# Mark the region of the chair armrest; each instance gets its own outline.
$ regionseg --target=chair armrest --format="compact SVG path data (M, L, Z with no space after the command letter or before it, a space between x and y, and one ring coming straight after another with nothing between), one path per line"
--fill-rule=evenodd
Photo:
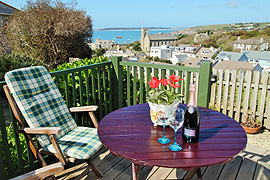
M43 179L47 177L55 174L60 172L64 170L62 163L56 163L49 165L38 169L27 173L17 177L10 179L13 180L24 180Z
M28 134L58 134L63 130L59 127L39 127L37 128L30 128L18 129L19 134L20 133L24 133L24 132Z
M98 106L93 106L95 105L91 106L85 106L77 107L73 107L69 109L71 113L72 112L85 112L96 111L98 108Z

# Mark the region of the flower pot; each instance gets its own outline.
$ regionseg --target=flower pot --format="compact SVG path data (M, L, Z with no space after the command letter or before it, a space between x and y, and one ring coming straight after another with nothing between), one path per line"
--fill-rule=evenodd
M149 101L148 102L150 109L150 114L152 123L153 121L154 126L160 125L160 126L164 125L162 123L157 121L158 120L157 113L157 109L164 111L168 110L170 110L168 109L173 110L174 113L176 111L179 104L180 104L180 100L178 99L176 99L172 104L168 105L160 104L156 104ZM169 123L166 123L166 125L169 125Z
M255 128L256 127L252 128L254 127L250 128L252 127L247 127L245 126L246 122L242 122L244 123L241 123L241 125L247 134L257 134L259 131L261 127L260 124L256 124L259 126Z

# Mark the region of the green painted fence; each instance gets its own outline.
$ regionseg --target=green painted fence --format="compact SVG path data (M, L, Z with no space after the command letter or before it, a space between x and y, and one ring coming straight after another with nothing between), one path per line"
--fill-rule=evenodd
M123 62L121 57L114 57L112 61L80 67L53 72L51 74L56 84L64 98L68 107L87 105L99 105L96 115L99 121L106 115L116 109L140 103L145 103L147 94L150 88L147 82L154 76L160 78L173 74L178 75L185 79L181 83L182 88L178 88L178 93L183 94L182 103L186 103L189 95L188 87L190 83L195 82L198 86L198 105L208 107L210 96L210 78L212 73L211 64L206 62L202 63L199 68L191 68L180 66L151 64L145 63ZM9 108L3 107L2 102L6 99L0 96L0 173L1 179L7 179L25 173L38 167L37 163L26 144L21 136L16 133L18 125ZM74 117L78 124L84 126L92 126L87 115L74 114ZM0 90L6 84L3 80L0 84ZM10 124L11 129L6 127ZM11 132L8 135L7 130Z

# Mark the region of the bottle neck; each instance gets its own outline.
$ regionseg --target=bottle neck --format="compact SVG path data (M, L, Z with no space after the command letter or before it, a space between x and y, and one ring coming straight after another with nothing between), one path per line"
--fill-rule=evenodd
M196 90L193 86L191 89L190 87L190 93L188 102L187 106L194 105L192 106L197 107L197 101L196 94Z

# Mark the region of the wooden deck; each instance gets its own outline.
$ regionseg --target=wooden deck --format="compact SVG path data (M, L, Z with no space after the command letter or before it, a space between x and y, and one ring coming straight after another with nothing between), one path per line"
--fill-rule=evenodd
M252 180L270 180L270 151L268 151L259 147L251 145L247 145L246 149L242 153L237 156L235 160L224 165L218 165L202 168L203 180ZM82 179L93 180L97 179L102 180L128 180L132 179L131 163L130 161L120 157L117 157L109 153L109 151L103 147L96 155L93 160L95 164L105 175L101 178L97 178L88 166L83 162L76 162L74 166L67 168L62 172L56 175L56 178L61 180L72 179ZM183 179L188 172L181 169L177 169L157 167L141 167L139 178L140 180L175 179ZM196 175L192 179L197 179Z

